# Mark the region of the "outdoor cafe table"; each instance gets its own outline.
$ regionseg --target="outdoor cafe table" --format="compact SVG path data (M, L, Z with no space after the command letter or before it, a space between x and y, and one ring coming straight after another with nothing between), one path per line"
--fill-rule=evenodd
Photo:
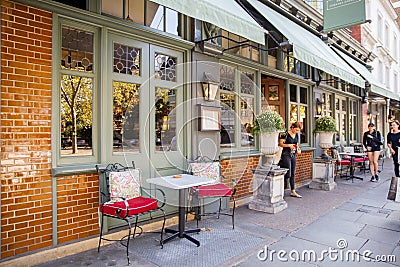
M354 175L355 169L355 158L362 158L366 156L368 154L364 153L357 153L355 152L351 153L343 152L338 154L341 154L339 155L346 156L344 155L352 157L351 158L350 175L349 179L358 179L363 180L363 178Z
M186 174L182 174L180 178L175 178L172 176L167 176L147 179L146 181L150 184L154 184L155 185L173 189L175 190L179 190L179 215L178 230L170 229L166 228L165 231L167 233L172 233L172 235L162 240L161 243L164 244L169 241L177 237L181 238L185 238L192 242L198 246L200 246L200 242L187 234L190 233L196 233L201 232L199 228L185 230L185 217L186 213L185 204L186 201L185 196L185 190L189 188L207 184L213 183L213 179Z

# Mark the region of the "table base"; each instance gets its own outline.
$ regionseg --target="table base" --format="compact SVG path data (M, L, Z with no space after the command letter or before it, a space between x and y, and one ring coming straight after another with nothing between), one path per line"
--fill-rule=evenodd
M185 238L197 245L198 248L200 246L200 242L187 234L192 233L199 233L200 231L200 229L199 228L184 230L182 233L178 230L170 229L166 228L165 231L167 233L172 233L172 235L162 240L161 243L164 244L167 242L168 242L177 237L181 238Z

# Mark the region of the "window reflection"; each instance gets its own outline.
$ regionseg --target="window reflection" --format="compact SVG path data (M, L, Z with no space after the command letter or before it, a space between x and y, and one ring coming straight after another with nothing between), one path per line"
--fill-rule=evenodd
M254 117L253 109L254 103L254 98L250 97L242 97L240 102L241 110L241 145L244 146L254 146L254 138L252 134L253 125Z
M138 84L114 81L113 84L113 152L139 152L140 148L139 143L139 134L140 130L139 119L139 89L140 85Z
M222 147L230 147L234 146L235 142L235 95L233 94L220 92L221 108L222 108L221 113L221 130L220 135L221 139L220 142Z
M176 122L176 90L174 89L156 88L155 98L155 128L156 142L155 140L156 151L177 151Z
M93 103L93 80L90 78L72 75L63 75L61 78L61 92L60 96L61 102L61 156L71 156L92 155L92 125L93 121L92 117Z

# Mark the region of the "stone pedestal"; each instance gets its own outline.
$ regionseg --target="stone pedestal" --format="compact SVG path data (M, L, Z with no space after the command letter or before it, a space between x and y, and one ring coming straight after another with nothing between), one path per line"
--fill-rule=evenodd
M334 176L335 160L333 159L327 159L317 158L313 160L313 172L312 181L309 185L309 188L322 190L329 191L335 189L337 185L335 181L334 180Z
M249 209L260 211L268 213L276 213L281 211L287 208L287 202L283 199L284 193L284 174L289 170L278 167L274 169L262 167L258 167L254 172L253 183L253 200L249 204Z

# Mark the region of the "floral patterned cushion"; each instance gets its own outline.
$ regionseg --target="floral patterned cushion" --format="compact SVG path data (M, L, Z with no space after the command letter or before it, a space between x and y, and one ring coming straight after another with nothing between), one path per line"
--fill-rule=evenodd
M110 172L109 176L110 190L110 197L111 201L121 201L120 197L127 199L129 199L141 196L140 187L140 173L138 169L134 169L129 171L117 172Z
M217 181L220 181L220 169L219 162L194 162L189 164L192 173L197 176L206 177L214 179Z

